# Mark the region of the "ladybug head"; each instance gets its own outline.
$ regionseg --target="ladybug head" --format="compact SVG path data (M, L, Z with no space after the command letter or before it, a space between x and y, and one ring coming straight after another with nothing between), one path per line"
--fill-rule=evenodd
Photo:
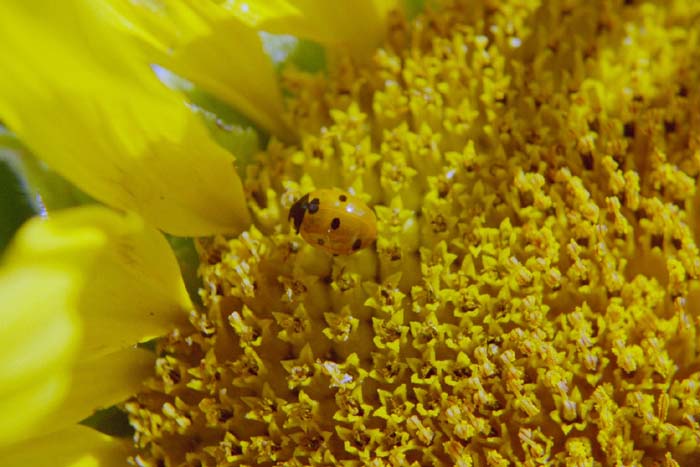
M289 210L288 221L293 219L295 231L298 234L305 215L308 209L309 205L309 194L307 194L295 202Z

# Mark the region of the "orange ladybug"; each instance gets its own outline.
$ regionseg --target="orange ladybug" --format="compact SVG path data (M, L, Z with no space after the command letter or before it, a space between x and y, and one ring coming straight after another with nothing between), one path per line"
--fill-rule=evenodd
M305 195L294 203L290 209L288 219L293 222L296 232L300 234L305 241L334 255L349 255L370 245L377 237L376 215L361 199L341 190L333 188L315 190Z

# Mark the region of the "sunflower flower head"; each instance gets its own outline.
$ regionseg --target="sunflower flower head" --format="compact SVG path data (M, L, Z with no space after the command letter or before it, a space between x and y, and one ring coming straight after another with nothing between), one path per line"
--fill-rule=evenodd
M142 466L302 465L391 466L446 465L690 465L700 461L699 357L697 348L699 255L696 181L700 172L698 68L698 28L685 23L700 13L694 2L589 5L585 2L447 2L409 21L397 12L390 14L388 39L367 64L337 56L325 78L288 69L283 80L291 92L287 115L301 135L297 146L273 140L248 168L245 186L254 225L235 238L219 236L199 241L202 308L190 313L190 326L177 328L159 343L155 378L125 406L136 431L133 463ZM287 213L294 201L313 189L340 187L365 200L376 212L379 234L375 245L350 256L333 257L304 242L287 223Z

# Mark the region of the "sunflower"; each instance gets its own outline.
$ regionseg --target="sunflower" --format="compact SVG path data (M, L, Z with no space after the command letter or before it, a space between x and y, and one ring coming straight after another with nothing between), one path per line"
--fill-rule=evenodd
M5 465L267 466L576 465L694 465L700 461L700 359L698 348L700 256L697 249L700 163L699 4L691 1L435 1L413 16L407 5L389 2L145 2L72 0L65 2L4 2L0 7L3 72L0 76L0 119L32 154L99 203L54 210L23 225L4 255L0 293L4 303L0 363L0 455ZM368 203L377 215L377 242L350 255L333 256L303 240L288 223L288 211L306 192L337 187ZM162 233L194 238L198 283L189 295L179 268L188 265ZM289 58L301 46L324 51L324 67L304 67ZM131 434L120 438L112 423L89 415L105 407L129 422Z

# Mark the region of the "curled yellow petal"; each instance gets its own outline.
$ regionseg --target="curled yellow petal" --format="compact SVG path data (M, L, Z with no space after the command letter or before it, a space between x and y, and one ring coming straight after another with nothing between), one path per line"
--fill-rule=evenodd
M179 273L177 263L165 239L154 228L146 226L136 215L122 215L100 206L86 206L57 213L49 219L34 218L21 228L5 257L0 272L0 299L2 303L0 334L3 344L0 349L0 444L5 445L76 423L96 409L122 400L136 389L152 365L152 355L133 348L135 343L160 335L186 320L186 313L192 306Z
M137 212L154 225L173 234L187 236L239 231L250 223L241 182L235 169L234 158L211 139L205 127L189 109L180 95L162 85L151 69L142 47L122 29L116 27L117 17L104 1L86 2L71 0L58 4L48 1L30 2L12 1L0 3L0 41L3 45L0 64L0 117L33 151L54 169L93 197L113 206ZM99 47L85 39L99 37Z
M121 467L126 466L127 448L122 440L109 437L87 427L77 425L70 428L53 433L15 445L8 449L0 450L0 457L3 467Z
M372 52L380 43L386 33L386 23L388 12L392 9L398 7L399 2L395 0L342 0L330 2L321 0L297 0L293 2L282 0L269 1L236 1L227 3L241 18L265 31L280 34L290 34L298 37L315 41L327 46L347 49L356 59L367 60Z
M158 52L154 58L161 65L190 81L234 107L260 126L276 136L289 139L292 132L282 117L283 113L282 96L272 62L265 52L257 30L223 7L211 2L185 2L166 1L157 8L139 4L116 2L119 10L127 20L137 25L135 32Z

